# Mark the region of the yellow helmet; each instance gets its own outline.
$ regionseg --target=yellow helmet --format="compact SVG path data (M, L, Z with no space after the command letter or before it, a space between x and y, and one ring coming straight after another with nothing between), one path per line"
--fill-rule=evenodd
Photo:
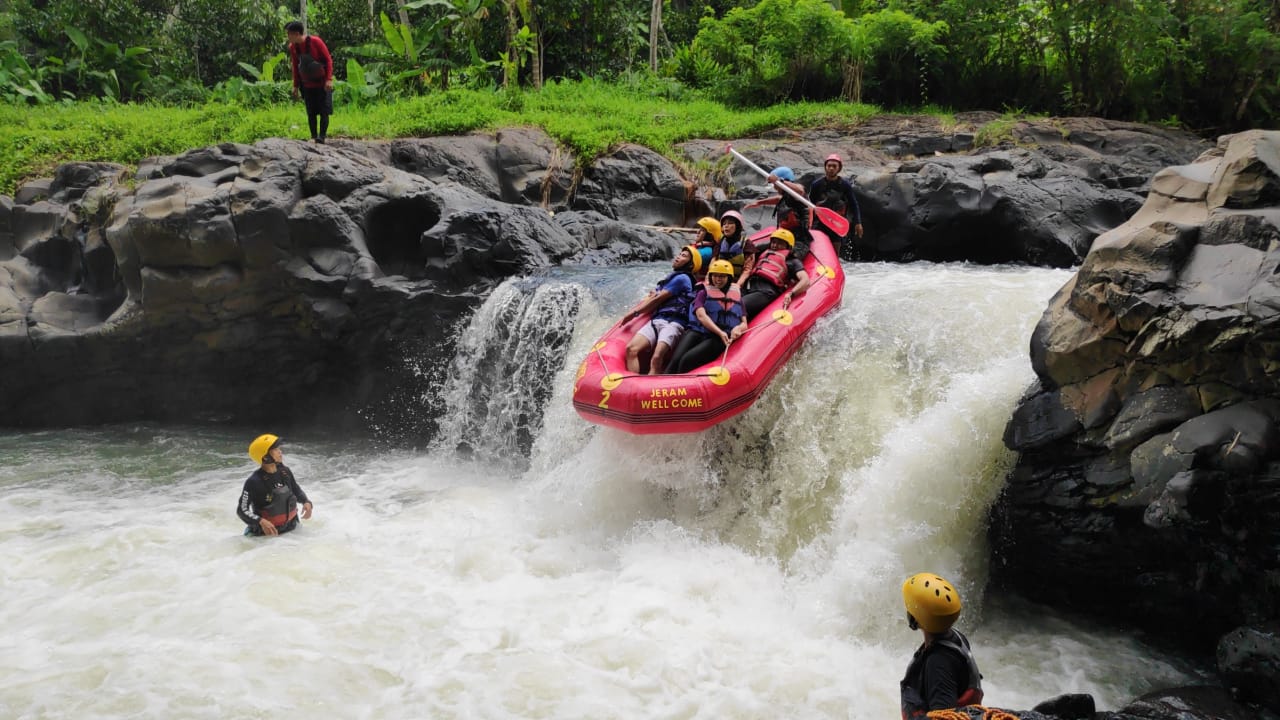
M263 434L254 439L249 446L248 454L255 463L262 464L264 458L267 454L269 450L280 442L280 437L270 434Z
M731 279L735 274L734 267L730 261L722 259L716 259L709 265L708 275L719 274L728 275Z
M933 573L918 573L908 578L904 583L902 589L904 603L908 613L920 627L929 632L936 634L944 632L952 626L961 612L961 602L959 594L948 581Z
M787 243L790 247L794 248L795 242L795 237L791 231L784 229L775 229L770 236L771 239L776 238L781 239Z
M696 223L709 233L714 239L718 241L722 238L723 232L720 221L712 217L707 216L699 219Z
M692 271L696 273L700 272L702 265L703 259L701 251L696 245L688 245L681 249L686 250L690 253L692 262Z

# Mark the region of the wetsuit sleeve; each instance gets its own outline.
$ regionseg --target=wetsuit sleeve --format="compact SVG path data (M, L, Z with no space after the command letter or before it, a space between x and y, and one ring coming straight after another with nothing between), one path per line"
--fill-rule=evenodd
M792 257L788 257L787 261L787 265L789 277L788 280L789 284L797 281L799 274L805 270L803 262Z
M846 211L853 225L862 224L860 209L852 183L846 180L844 183L844 189L847 200Z
M955 708L962 690L961 685L967 678L967 665L961 665L961 660L953 651L931 653L926 659L924 667L924 700L927 710L934 710Z
M262 517L255 511L253 497L255 493L256 484L254 481L254 476L251 475L245 482L237 507L237 514L242 521L251 526L258 525Z
M301 489L293 475L292 471L285 467L284 468L290 488L299 504L305 504L310 502L305 492Z

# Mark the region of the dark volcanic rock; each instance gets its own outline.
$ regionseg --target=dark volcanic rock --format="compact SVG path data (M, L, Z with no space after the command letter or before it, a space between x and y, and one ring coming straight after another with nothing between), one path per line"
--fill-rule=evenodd
M448 348L456 321L502 279L579 258L651 259L672 252L670 236L652 231L623 232L604 221L596 233L572 232L541 207L492 200L454 182L438 183L375 161L371 152L269 140L250 146L227 144L143 164L136 188L125 188L121 167L65 165L53 181L0 208L0 393L4 422L21 426L135 419L294 419L332 410L350 419L355 409L386 406L390 398L422 383L419 362L405 363L406 348Z
M671 229L766 193L760 179L740 164L728 165L722 141L691 141L683 146L689 162L679 167L649 149L626 144L586 165L537 129L516 128L449 138L418 138L379 143L338 140L324 147L271 139L249 146L226 144L143 162L130 183L123 167L76 162L0 201L0 424L53 425L139 419L204 419L313 418L325 410L386 428L405 412L407 433L431 434L432 410L425 399L432 369L449 360L457 322L504 279L562 263L606 264L667 258L693 236ZM853 128L774 134L737 143L763 165L790 164L807 180L818 177L823 156L835 150L847 158L847 174L858 178L868 236L855 250L864 257L957 259L1068 264L1079 259L1093 235L1122 220L1142 190L1122 178L1141 175L1142 164L1187 154L1191 137L1098 121L1053 134L1030 122L1012 135L1021 145L971 151L982 117L973 114L944 129L932 118L882 117ZM1035 406L1048 425L1031 433L1045 443L1075 430L1070 405L1083 390L1072 386ZM1096 428L1119 398L1109 385L1096 381L1091 413L1085 427ZM1222 219L1218 238L1257 238L1261 226ZM1147 309L1136 301L1126 317L1139 318ZM758 213L747 222L769 225L772 219ZM1040 150L1026 145L1039 132Z
M851 243L846 255L853 258L902 261L919 260L994 263L1014 262L1065 268L1081 263L1096 236L1122 223L1141 207L1153 173L1169 165L1189 162L1210 146L1193 135L1135 124L1085 118L1071 118L1019 123L1010 130L1010 143L974 150L974 134L989 117L975 117L976 124L942 128L936 118L885 116L844 132L820 131L797 137L776 133L771 137L741 140L732 144L764 169L790 166L805 185L822 176L822 160L833 151L845 157L845 176L854 181L866 232L861 240ZM724 142L692 141L680 146L692 161L722 166L721 180L741 197L756 198L771 194L759 175L741 163L728 164Z
M1006 444L1023 454L996 509L993 531L997 579L1032 597L1122 620L1204 653L1217 644L1225 675L1258 701L1280 710L1276 695L1259 688L1277 686L1275 635L1253 631L1218 641L1232 629L1280 620L1280 535L1273 522L1280 510L1280 287L1280 234L1280 133L1250 132L1227 137L1193 164L1168 168L1156 175L1148 201L1134 217L1098 238L1078 272L1055 296L1032 337L1031 358L1039 380L1019 406L1005 433Z

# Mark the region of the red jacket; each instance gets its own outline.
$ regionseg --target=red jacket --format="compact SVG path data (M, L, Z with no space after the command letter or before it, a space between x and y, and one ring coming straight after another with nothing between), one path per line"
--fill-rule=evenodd
M306 35L301 45L289 44L289 53L294 87L323 88L333 77L333 62L332 57L326 45L318 36ZM301 76L299 66L299 58L300 52L307 52L316 60L324 65L325 73L323 78L313 80L305 79Z

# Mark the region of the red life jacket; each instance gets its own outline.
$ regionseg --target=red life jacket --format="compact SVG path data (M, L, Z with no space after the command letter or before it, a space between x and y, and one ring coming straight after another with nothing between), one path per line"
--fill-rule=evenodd
M752 275L761 277L780 289L788 287L790 276L787 266L787 260L790 250L769 250L765 251L758 256Z

